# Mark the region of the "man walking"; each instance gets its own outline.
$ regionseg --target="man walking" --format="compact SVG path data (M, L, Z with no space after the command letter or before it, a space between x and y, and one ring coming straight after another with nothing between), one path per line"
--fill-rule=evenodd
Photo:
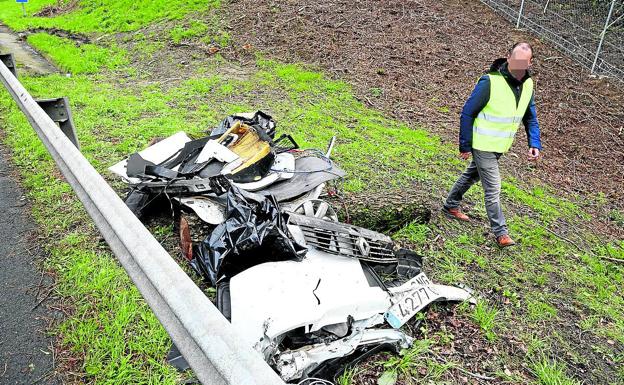
M524 125L527 133L529 150L528 155L530 160L535 160L539 157L541 148L540 131L534 101L534 87L528 69L531 64L533 53L532 47L527 43L517 43L512 48L507 57L495 60L487 74L481 77L463 108L460 120L459 149L461 159L468 160L472 154L472 161L451 189L442 210L451 218L467 221L471 219L460 210L460 203L464 195L473 184L481 180L485 195L485 206L492 230L500 247L507 247L515 244L508 232L500 201L501 181L498 162L501 155L509 150L521 121Z

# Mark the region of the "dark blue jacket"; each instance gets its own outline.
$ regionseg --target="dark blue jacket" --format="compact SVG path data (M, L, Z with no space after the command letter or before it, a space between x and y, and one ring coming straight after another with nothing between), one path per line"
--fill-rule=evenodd
M461 114L460 121L459 148L460 152L470 152L472 149L472 136L474 120L482 109L487 105L490 97L490 82L488 74L481 77L464 106ZM523 118L523 123L527 133L529 147L537 148L541 150L540 129L536 113L536 109L533 95L528 106ZM506 59L497 59L491 66L489 73L498 72L504 76L508 84L516 96L516 101L518 104L524 81L530 77L528 71L524 78L519 81L508 72Z

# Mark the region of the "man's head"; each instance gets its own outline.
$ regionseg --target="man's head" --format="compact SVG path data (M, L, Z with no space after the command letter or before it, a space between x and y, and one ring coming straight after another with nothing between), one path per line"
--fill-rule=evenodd
M533 54L533 50L530 44L525 42L521 42L515 44L510 50L507 58L509 70L526 70L532 63Z

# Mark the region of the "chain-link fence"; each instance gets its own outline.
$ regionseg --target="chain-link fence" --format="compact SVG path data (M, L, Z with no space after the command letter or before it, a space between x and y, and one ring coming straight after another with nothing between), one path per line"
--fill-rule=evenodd
M610 76L624 82L624 0L480 0L515 24L517 28L524 28L534 33L555 46L589 69L594 74Z

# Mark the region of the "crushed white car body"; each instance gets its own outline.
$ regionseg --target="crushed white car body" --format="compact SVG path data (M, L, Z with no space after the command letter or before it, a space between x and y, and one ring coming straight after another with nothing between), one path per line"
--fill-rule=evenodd
M278 336L302 326L305 333L315 332L325 326L347 322L347 318L351 316L357 321L385 312L391 305L389 293L379 287L371 287L358 259L339 257L311 249L301 262L289 261L264 263L250 268L230 279L230 293L232 313L232 323L246 342L263 352Z
M463 288L432 283L422 272L398 286L386 287L371 269L366 266L366 255L350 253L338 254L339 249L325 251L317 249L308 243L309 250L302 262L286 261L262 263L245 270L230 279L231 321L247 343L261 353L267 362L273 362L276 369L286 382L304 377L327 360L352 354L358 347L379 344L386 344L397 347L397 351L410 346L413 339L398 329L417 313L434 301L459 301L474 300L471 291ZM324 341L295 349L280 350L281 341L294 332L301 336L324 335ZM355 227L334 222L328 228L342 229L342 234L352 233ZM305 241L305 237L299 226L291 224L289 228L296 239ZM365 238L359 233L360 239L374 238L386 241L385 235L369 232ZM310 223L299 218L300 222Z
M296 380L305 376L312 370L316 368L324 362L333 358L349 356L359 347L370 345L375 345L386 344L395 345L397 350L410 347L412 343L413 339L401 331L396 329L357 329L348 336L329 343L324 343L306 346L297 350L283 352L276 357L276 367L281 377L286 381Z
M336 141L334 136L326 150L301 149L290 135L276 136L276 125L271 116L258 110L256 113L231 115L203 138L191 138L182 131L158 142L108 168L131 187L125 203L140 217L146 207L159 197L170 200L168 206L178 218L182 253L197 273L216 290L216 306L231 323L246 343L254 348L287 383L313 377L334 380L345 367L381 351L397 352L411 346L413 339L402 327L435 301L475 301L470 290L458 287L435 284L422 272L422 257L410 250L399 248L389 236L364 228L339 222L337 214L328 202L321 199L326 184L347 174L329 158ZM170 361L182 371L189 367L177 350L172 348ZM191 237L189 223L197 224L196 229L204 231L200 239Z

